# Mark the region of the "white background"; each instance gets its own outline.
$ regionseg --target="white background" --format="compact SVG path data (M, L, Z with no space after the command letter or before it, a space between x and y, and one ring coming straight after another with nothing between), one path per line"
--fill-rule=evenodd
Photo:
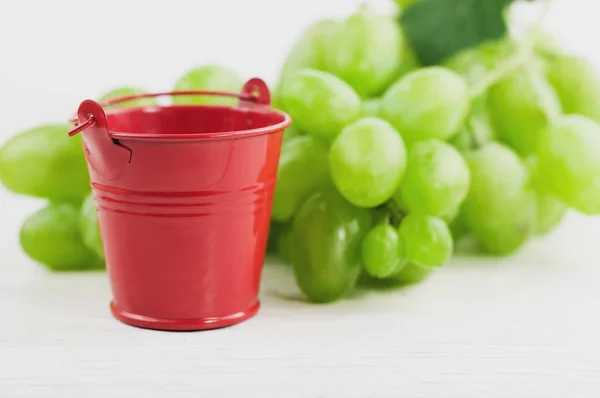
M260 315L247 323L215 333L165 334L126 327L113 320L108 313L109 288L104 274L53 275L24 257L18 246L18 229L24 218L44 202L20 197L0 191L0 397L141 396L171 397L186 393L196 397L245 395L268 397L597 397L600 393L600 329L599 314L600 220L573 214L548 238L534 241L515 256L506 259L458 258L423 285L395 292L362 294L357 298L326 306L312 306L297 300L298 294L288 269L275 264L267 266L262 293L263 305ZM273 0L117 1L18 0L0 2L0 143L19 131L45 122L64 121L84 98L93 98L115 87L131 84L152 91L170 89L180 74L197 65L220 62L247 78L257 75L273 83L289 48L305 26L320 17L342 17L356 8L358 0L280 1ZM555 0L546 25L568 48L600 65L598 5L590 0ZM388 0L372 1L382 9L392 8Z

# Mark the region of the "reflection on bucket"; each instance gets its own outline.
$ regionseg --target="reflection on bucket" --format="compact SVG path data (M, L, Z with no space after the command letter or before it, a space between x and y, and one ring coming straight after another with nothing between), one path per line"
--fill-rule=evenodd
M102 104L89 100L82 102L71 135L81 132L95 199L113 297L111 309L115 317L126 323L142 327L166 330L196 330L217 328L236 324L254 315L259 307L258 295L283 132L291 122L287 114L271 109L269 91L261 79L250 79L241 93L194 91L137 95L114 99ZM237 106L183 105L109 109L109 105L142 97L191 94L236 96L241 100Z

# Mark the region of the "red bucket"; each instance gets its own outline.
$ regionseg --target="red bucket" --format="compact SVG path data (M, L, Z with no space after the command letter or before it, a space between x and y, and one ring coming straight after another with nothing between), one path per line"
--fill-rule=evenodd
M190 91L136 95L111 100L101 104L89 99L81 103L71 136L83 131L82 141L90 173L113 298L110 311L122 322L140 327L164 330L198 330L219 328L242 322L255 314L259 307L258 293L266 247L273 196L284 129L291 123L289 116L270 107L270 95L266 85L261 79L252 79L246 83L241 93ZM154 106L112 109L107 106L139 98L164 95L221 95L239 98L239 104L230 106L204 105Z

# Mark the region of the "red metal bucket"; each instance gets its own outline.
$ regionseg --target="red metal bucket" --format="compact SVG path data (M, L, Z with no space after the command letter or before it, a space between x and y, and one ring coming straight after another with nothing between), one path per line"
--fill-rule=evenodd
M246 82L242 93L187 91L123 97L100 104L89 99L81 103L71 136L83 131L82 141L90 173L113 298L111 309L114 316L125 323L141 327L164 330L197 330L218 328L235 324L254 316L259 307L258 295L283 132L291 122L289 116L270 107L270 95L266 85L260 78ZM178 105L111 109L102 107L142 97L153 97L162 95L224 95L240 98L239 104L231 106Z

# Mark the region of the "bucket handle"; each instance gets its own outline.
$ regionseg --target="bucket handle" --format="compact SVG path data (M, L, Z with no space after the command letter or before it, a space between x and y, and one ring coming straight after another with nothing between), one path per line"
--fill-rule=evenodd
M118 97L99 102L102 107L106 107L133 100L166 96L217 96L238 98L241 104L246 101L248 104L265 105L270 105L271 101L270 92L266 83L261 78L252 78L245 83L240 93L224 91L204 90L185 90L164 92L135 94L126 96ZM68 121L75 126L68 134L71 137L95 125L95 120L94 116L90 114L84 123L79 124L79 117L73 117Z

